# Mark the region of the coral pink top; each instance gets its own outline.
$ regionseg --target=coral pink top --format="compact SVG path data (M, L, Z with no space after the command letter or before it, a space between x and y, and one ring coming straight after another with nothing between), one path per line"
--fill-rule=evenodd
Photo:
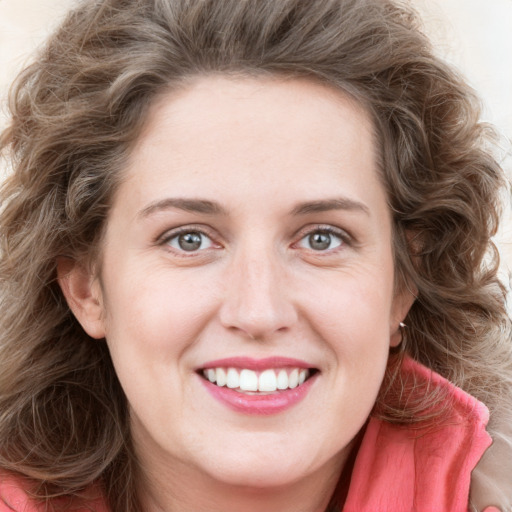
M485 430L488 419L488 412L485 406L435 373L410 359L406 359L402 369L403 378L409 385L408 400L414 400L433 387L445 392L441 418L420 427L394 425L375 418L370 418L357 455L343 512L467 512L471 472L484 452L491 443L491 439ZM7 478L0 481L0 512L42 512L45 508L36 506L28 500L23 487L18 480ZM109 512L101 499L96 499L80 512Z
M427 426L419 428L395 425L375 418L370 419L356 458L349 489L343 512L467 512L471 472L492 441L485 429L489 415L487 408L481 403L434 372L410 359L406 359L402 367L402 379L409 384L408 401L413 401L432 388L445 392L444 401L436 407L443 410L440 419L427 422Z

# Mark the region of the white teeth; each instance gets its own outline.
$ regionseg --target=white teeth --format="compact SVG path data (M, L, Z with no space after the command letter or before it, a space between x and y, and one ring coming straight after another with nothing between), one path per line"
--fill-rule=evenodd
M244 369L240 373L240 384L239 386L241 390L246 391L258 391L258 377L255 371Z
M240 386L240 377L238 371L234 368L229 368L227 372L227 376L226 383L227 387L232 389L237 388Z
M216 384L221 387L226 385L227 381L227 376L225 370L222 368L217 368L216 371Z
M276 391L277 385L277 380L276 375L274 370L270 369L262 372L259 377L258 384L258 390L268 392Z
M284 390L284 389L288 389L288 376L287 372L283 369L279 371L277 378L277 389Z
M309 370L296 368L290 369L268 369L263 371L259 374L253 370L232 368L220 368L210 368L203 370L203 374L206 379L220 387L226 386L231 389L237 389L241 391L256 392L275 392L279 390L293 389L302 384L306 381L310 374Z
M298 369L293 369L289 376L289 388L293 389L294 388L298 386L299 382L299 373Z

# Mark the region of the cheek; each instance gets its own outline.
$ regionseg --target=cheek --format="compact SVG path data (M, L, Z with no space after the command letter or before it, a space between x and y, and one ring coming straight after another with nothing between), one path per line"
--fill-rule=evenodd
M361 339L365 332L369 342L372 338L371 333L377 334L382 333L389 334L389 326L391 315L393 299L393 280L387 276L393 276L391 268L389 274L370 267L356 271L346 272L335 275L326 284L321 293L309 293L308 305L305 309L315 314L317 325L334 333L339 332Z
M346 412L345 406L350 405L349 410L360 411L362 419L370 411L381 384L388 358L390 343L390 320L393 291L392 273L380 272L371 267L367 267L361 272L353 272L337 276L338 282L332 284L329 293L324 294L324 300L311 298L308 306L311 316L311 322L331 352L329 359L333 378L332 389L340 390L339 406Z
M216 299L213 286L203 286L206 281L197 275L193 277L171 272L167 269L158 267L141 271L127 271L125 275L130 275L131 279L125 279L117 272L110 275L109 283L104 283L108 291L105 302L106 336L112 346L122 344L122 349L141 353L140 358L151 357L163 362L167 362L196 339L215 309Z

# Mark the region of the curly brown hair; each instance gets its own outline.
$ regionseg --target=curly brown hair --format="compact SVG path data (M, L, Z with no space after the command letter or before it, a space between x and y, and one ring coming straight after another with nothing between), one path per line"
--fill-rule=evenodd
M131 445L127 404L104 343L93 342L73 317L56 281L56 260L63 256L90 263L96 257L113 194L121 181L125 164L156 95L185 85L191 77L215 73L304 77L326 83L356 98L372 116L380 142L382 176L393 215L397 286L412 286L418 296L406 319L406 352L484 402L491 410L491 428L509 420L512 400L512 350L510 321L505 310L505 291L497 277L498 254L490 238L496 233L500 215L500 192L505 185L504 175L489 149L489 130L479 122L479 103L464 81L434 54L415 13L403 2L384 0L84 0L72 12L13 86L10 99L11 123L0 138L0 147L12 170L2 188L0 286L0 467L34 481L34 496L49 502L56 496L77 496L94 482L101 482L112 512L140 511L135 482L137 465ZM417 410L404 407L382 391L378 411L393 421L413 421ZM390 370L383 390L390 390L394 373Z

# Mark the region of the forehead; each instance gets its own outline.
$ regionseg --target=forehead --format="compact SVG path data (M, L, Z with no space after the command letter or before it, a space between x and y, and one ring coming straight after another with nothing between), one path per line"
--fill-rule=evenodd
M303 201L326 195L334 184L356 195L371 184L379 186L374 128L369 115L355 99L341 91L317 82L301 79L260 78L207 76L198 78L181 88L161 95L153 103L143 130L131 154L126 181L131 183L140 195L152 187L154 193L165 195L226 195L228 190L253 196L269 197L287 190L303 195Z
M320 130L319 136L329 134L331 139L337 135L331 132L333 120L339 126L344 123L348 129L349 118L357 123L361 135L373 140L374 130L370 117L363 106L352 96L338 88L315 80L303 78L259 77L212 75L206 75L187 80L171 91L159 94L150 109L139 142L151 139L156 140L162 127L181 131L190 130L193 136L206 131L211 136L217 134L222 135L221 127L226 123L246 128L254 128L258 123L263 129L286 124L286 131L281 132L280 138L293 137L295 130L303 130L306 125L312 132Z

